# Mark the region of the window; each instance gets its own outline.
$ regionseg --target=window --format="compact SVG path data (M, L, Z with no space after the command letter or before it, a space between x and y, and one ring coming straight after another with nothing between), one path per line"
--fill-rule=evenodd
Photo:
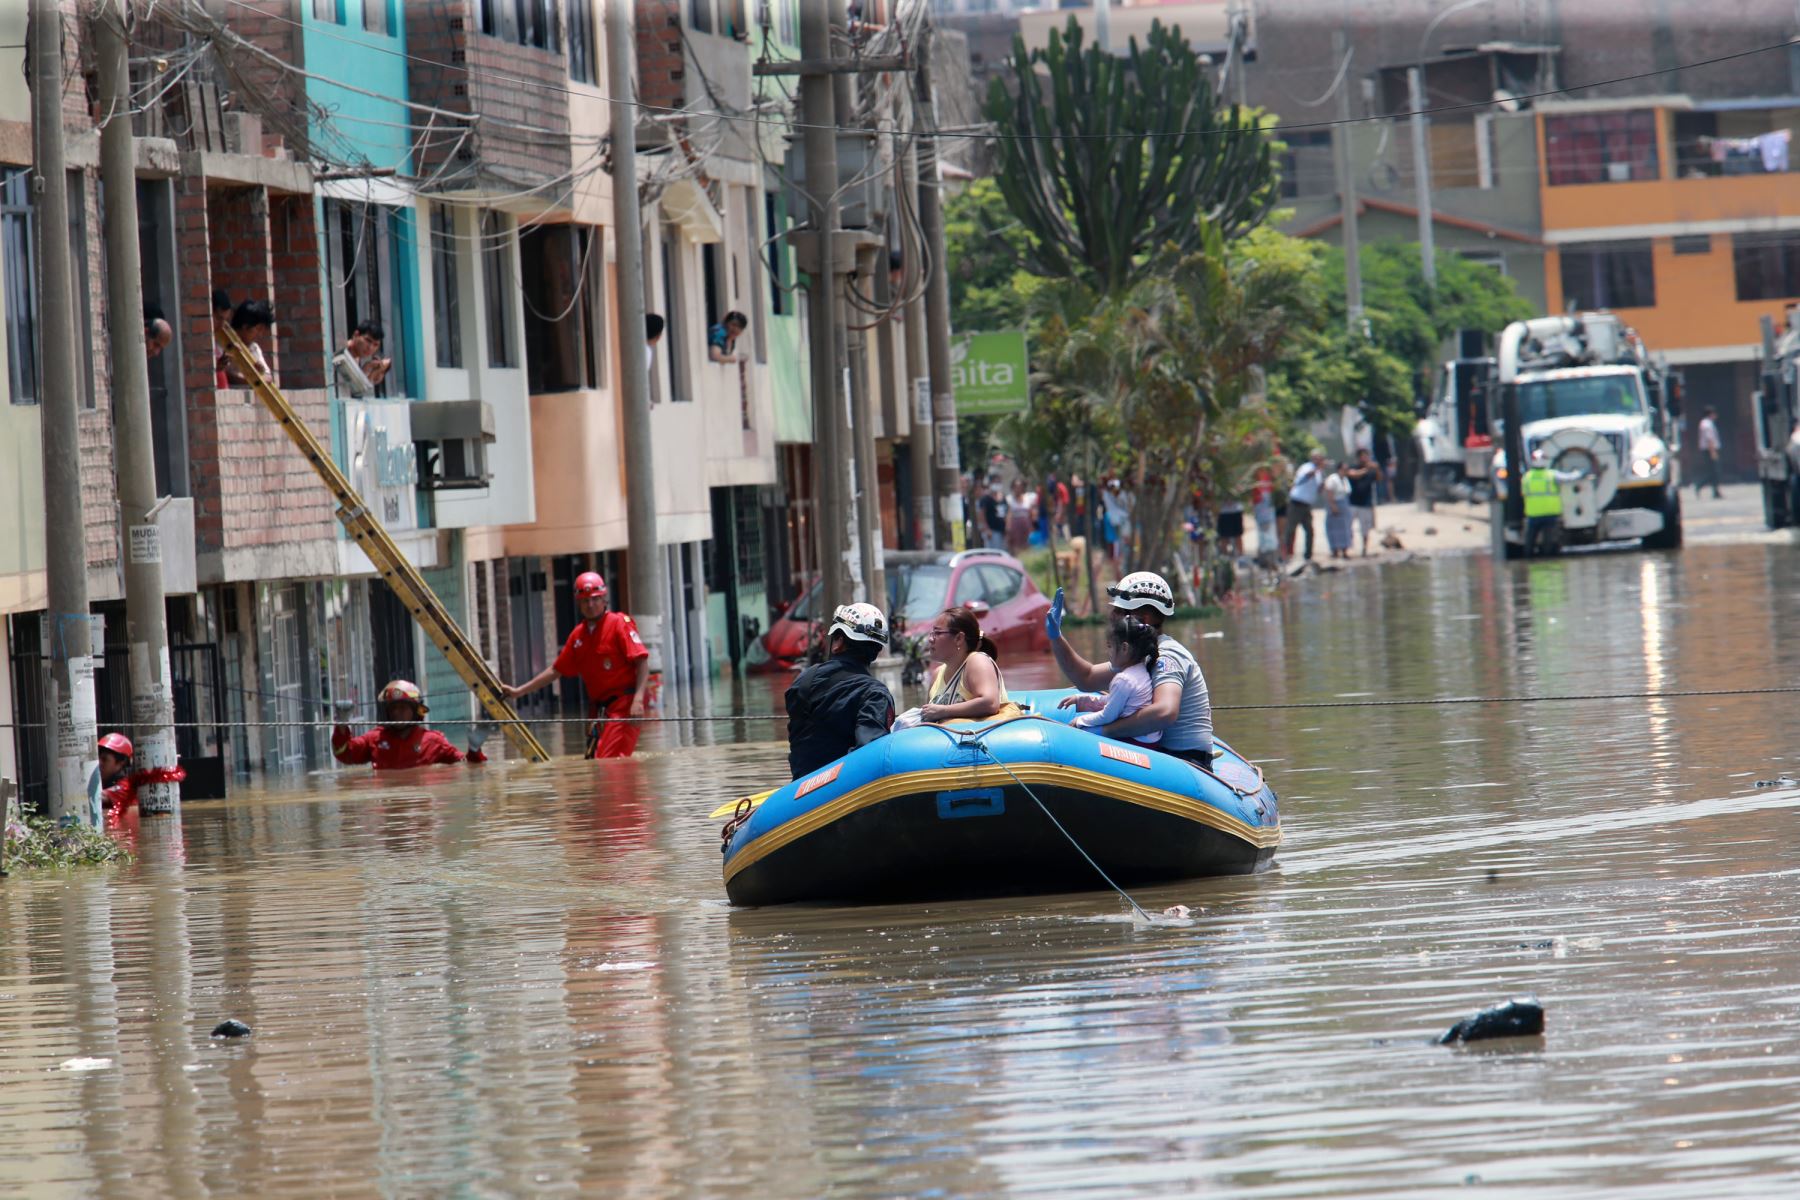
M987 602L994 607L1015 599L1023 587L1023 576L1018 572L1006 567L993 564L980 564L978 568L983 577Z
M479 28L482 33L519 45L554 51L560 50L556 26L556 0L477 0Z
M23 168L0 169L0 254L3 258L8 385L12 404L36 404L38 397L37 349L37 291L29 169Z
M604 281L601 231L593 227L567 224L539 226L520 236L527 364L531 393L557 393L597 388L604 385Z
M380 355L393 360L386 377L374 388L373 397L390 397L406 395L404 353L393 295L397 253L393 225L404 215L387 206L332 200L324 201L326 267L329 286L327 299L331 322L332 354L341 349L358 323L371 320L381 324L385 339Z
M1736 234L1731 238L1737 298L1741 301L1757 301L1800 297L1800 231L1783 231L1774 233Z
M786 257L783 239L776 235L784 230L777 194L768 190L764 195L767 243L762 247L766 258L769 286L769 310L772 315L784 315L788 310L788 293L786 289L790 282L784 273Z
M488 366L500 368L516 366L511 298L512 268L511 254L513 241L511 224L499 212L483 212L480 225L483 266L483 284L487 330Z
M333 23L342 23L342 18L339 11L339 0L312 0L312 13L316 20Z
M589 84L596 83L596 65L594 61L596 42L593 20L593 0L569 0L566 15L567 48L569 77L573 80Z
M1711 235L1683 235L1673 237L1672 242L1673 253L1677 255L1702 255L1711 253Z
M735 563L738 586L746 591L764 586L766 557L763 552L763 529L762 516L756 489L752 487L732 488L733 503Z
M712 33L714 28L713 11L713 0L690 0L690 25L694 31L704 33Z
M1547 177L1551 186L1657 179L1659 174L1655 110L1642 109L1563 116L1548 116L1544 119Z
M750 299L750 315L755 361L762 364L768 362L767 321L762 290L754 285L753 279L748 292ZM746 245L750 263L754 261L754 256L762 238L759 228L757 207L750 199L755 193L746 188L743 193L745 201L742 205L748 239ZM738 257L733 255L734 280L738 267ZM745 290L741 286L737 289L742 295Z
M1278 130L1276 135L1287 147L1280 155L1280 194L1284 199L1328 191L1335 187L1332 163L1332 133L1327 130L1302 130L1283 132Z
M437 365L441 368L457 369L463 366L460 311L461 279L453 209L446 205L432 203L430 211L433 304Z
M1583 309L1650 307L1656 304L1654 270L1651 242L1644 240L1566 245L1560 252L1562 289L1565 303L1572 301Z
M364 29L368 32L383 35L391 32L389 9L390 0L362 0Z
M953 595L952 605L958 606L984 599L984 582L980 570L971 565L963 570L957 578Z

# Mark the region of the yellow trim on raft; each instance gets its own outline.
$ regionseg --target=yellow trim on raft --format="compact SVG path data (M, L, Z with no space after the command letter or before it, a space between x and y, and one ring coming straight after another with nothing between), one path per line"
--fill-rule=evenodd
M988 786L1009 786L1015 782L1048 787L1087 787L1094 792L1212 827L1261 849L1278 846L1281 838L1280 826L1254 827L1209 805L1166 790L1137 784L1107 774L1051 762L1013 765L1011 773L996 764L909 772L877 779L776 827L755 840L725 866L726 881L760 859L856 811L905 795Z

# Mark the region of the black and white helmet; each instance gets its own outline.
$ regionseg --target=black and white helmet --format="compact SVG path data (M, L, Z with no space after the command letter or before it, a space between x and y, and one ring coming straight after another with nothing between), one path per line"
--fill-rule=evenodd
M1114 609L1129 611L1151 606L1165 616L1172 616L1174 611L1172 588L1163 577L1153 572L1140 571L1128 574L1106 590Z
M855 603L837 607L828 634L841 633L849 639L886 646L888 637L887 624L884 616L874 605L866 603Z

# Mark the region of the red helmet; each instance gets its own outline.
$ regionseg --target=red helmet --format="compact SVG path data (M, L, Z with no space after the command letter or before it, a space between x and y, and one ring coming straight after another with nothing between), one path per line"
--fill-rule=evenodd
M134 748L132 742L119 732L111 732L99 738L98 745L101 750L110 751L126 759L132 758L134 754Z
M405 701L414 704L418 716L422 717L430 711L424 700L421 690L411 682L400 678L388 683L379 693L378 702L383 705L395 701Z
M589 596L596 596L605 597L608 593L607 585L601 575L592 571L579 574L574 581L574 588L577 598L585 598Z

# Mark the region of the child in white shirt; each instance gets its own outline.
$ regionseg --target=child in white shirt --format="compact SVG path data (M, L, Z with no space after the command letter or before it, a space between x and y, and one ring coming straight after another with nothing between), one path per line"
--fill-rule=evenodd
M1064 699L1058 707L1075 707L1080 711L1070 724L1078 728L1098 729L1136 713L1150 703L1153 695L1152 673L1157 661L1160 636L1157 629L1128 615L1114 621L1106 637L1110 661L1116 672L1106 694L1086 693ZM1150 745L1160 741L1162 734L1156 731L1131 739L1139 744Z

